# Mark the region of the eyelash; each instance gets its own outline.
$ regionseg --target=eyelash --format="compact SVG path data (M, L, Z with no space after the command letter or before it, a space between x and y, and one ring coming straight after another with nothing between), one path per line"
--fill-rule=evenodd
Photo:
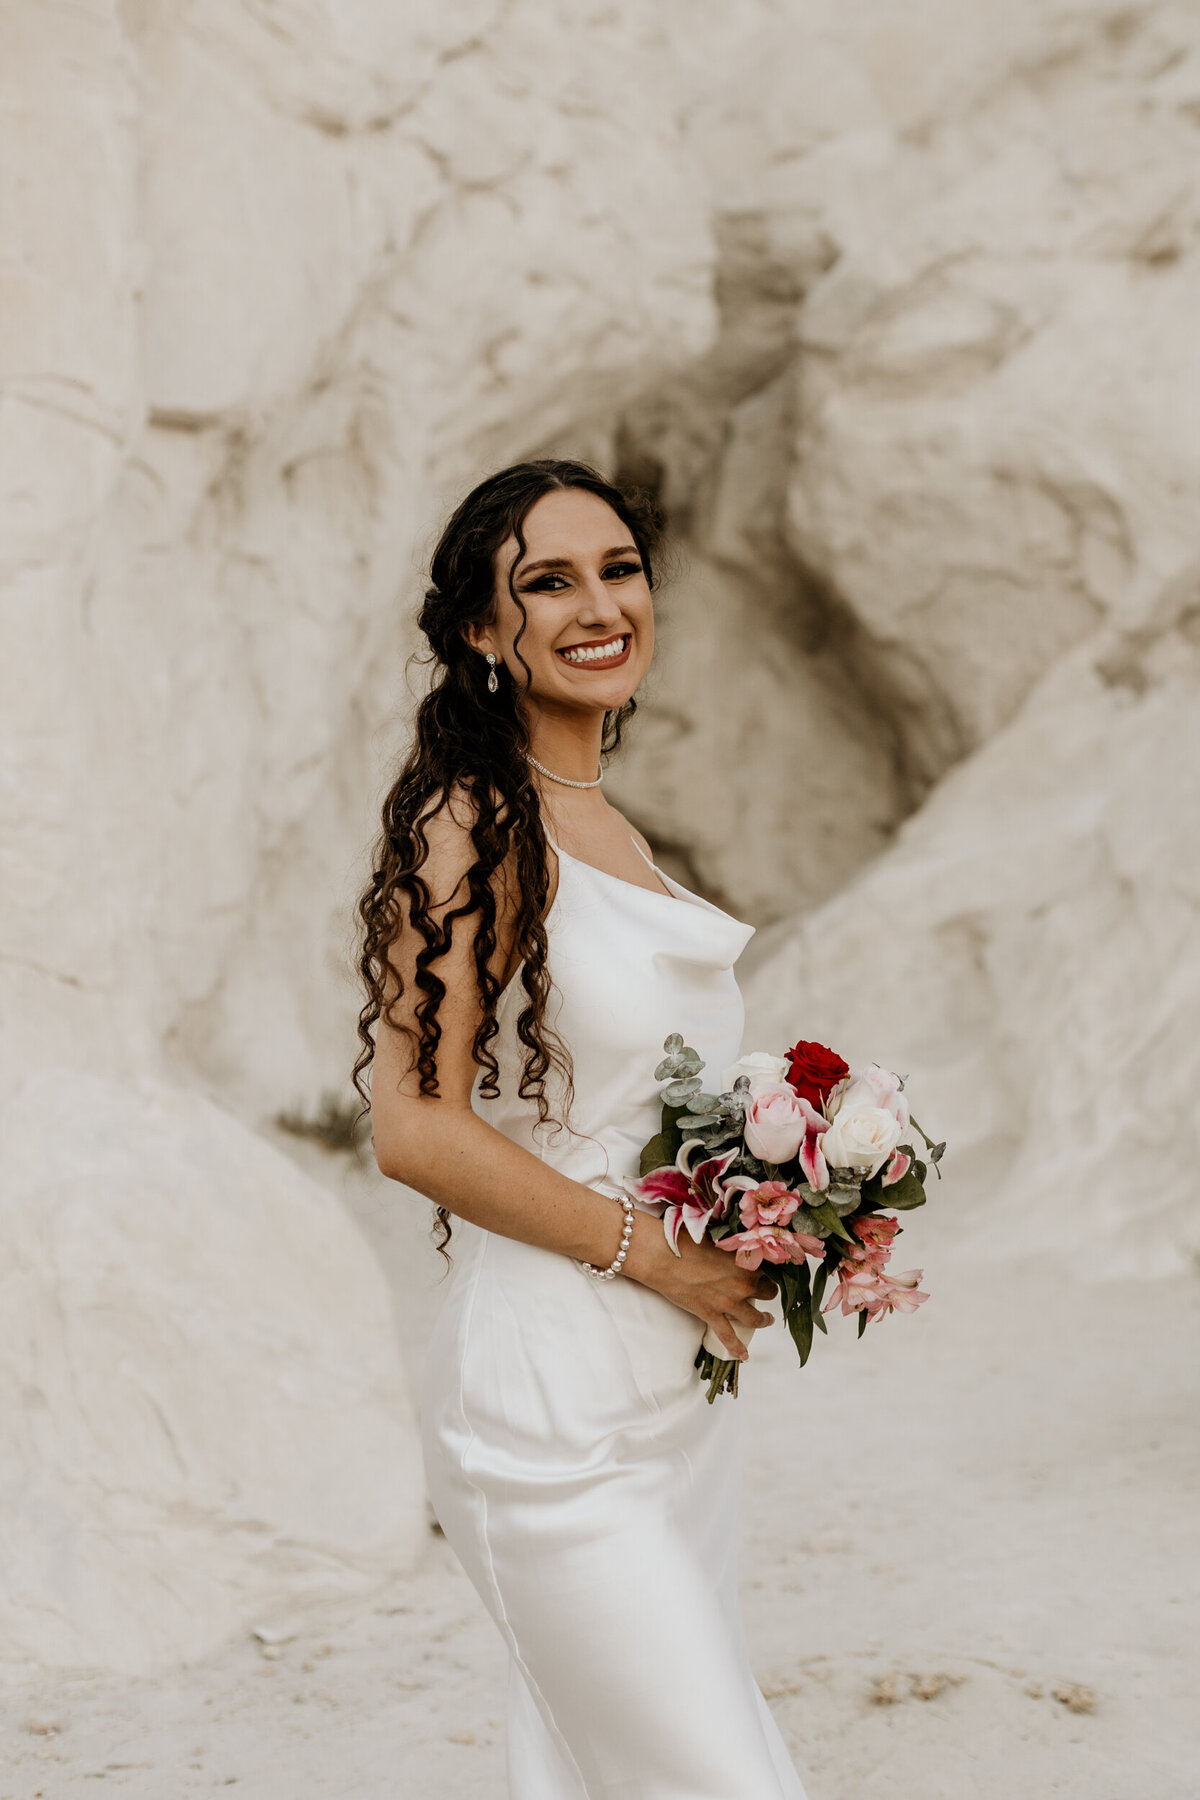
M521 592L556 592L561 590L547 586L551 581L563 582L565 578L552 572L534 579L522 588ZM619 570L621 579L642 572L642 565L638 562L620 562L607 565L604 571L605 576Z

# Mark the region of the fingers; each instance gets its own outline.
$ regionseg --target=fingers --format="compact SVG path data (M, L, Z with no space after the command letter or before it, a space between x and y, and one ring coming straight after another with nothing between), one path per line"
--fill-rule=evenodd
M774 1316L759 1309L748 1300L728 1309L728 1317L747 1327L758 1328L774 1323Z
M708 1320L708 1324L713 1333L727 1350L730 1357L738 1361L745 1361L748 1356L748 1350L734 1330L727 1317L722 1314Z

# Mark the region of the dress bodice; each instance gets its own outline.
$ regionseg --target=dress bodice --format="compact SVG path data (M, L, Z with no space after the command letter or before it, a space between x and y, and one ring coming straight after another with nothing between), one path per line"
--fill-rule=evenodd
M499 1065L499 1098L480 1096L481 1070L472 1102L476 1111L504 1134L582 1184L616 1193L621 1181L636 1178L641 1147L660 1128L660 1086L653 1075L668 1034L678 1031L705 1061L705 1086L719 1086L722 1072L739 1054L745 1009L732 967L756 929L686 889L646 858L668 891L646 889L578 859L550 840L558 858L558 887L546 919L550 992L546 1018L572 1057L575 1090L564 1130L564 1085L554 1069L545 1079L551 1117L539 1125L536 1100L519 1097L518 1088L526 1053L515 1026L527 1000L518 968L501 994L493 1050Z

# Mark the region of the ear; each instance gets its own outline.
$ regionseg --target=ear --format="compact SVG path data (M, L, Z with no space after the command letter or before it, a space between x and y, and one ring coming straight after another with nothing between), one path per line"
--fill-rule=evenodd
M483 654L495 648L492 642L490 629L487 625L470 622L461 627L462 635L469 648L478 653Z

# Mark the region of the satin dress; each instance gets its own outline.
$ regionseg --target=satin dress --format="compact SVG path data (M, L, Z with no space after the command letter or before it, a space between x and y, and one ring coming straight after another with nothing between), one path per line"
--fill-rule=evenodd
M428 1486L438 1520L509 1647L508 1774L511 1800L804 1800L803 1788L748 1664L737 1592L738 1508L744 1404L725 1395L709 1406L694 1360L704 1329L701 1321L630 1279L595 1280L571 1258L454 1221L454 1270L424 1365L421 1418ZM567 1130L560 1125L562 1097L548 1081L552 1120L539 1127L536 1106L515 1093L524 1055L514 1025L525 1002L518 971L507 984L499 1005L500 1099L472 1098L475 1110L502 1133L575 1180L615 1196L620 1178L636 1178L641 1147L659 1126L660 1088L653 1076L668 1033L679 1031L706 1061L705 1080L716 1081L739 1054L744 1012L732 965L755 930L654 869L664 887L648 890L599 870L556 846L559 884L547 920L551 993L548 1016L573 1056L575 1093ZM614 1207L613 1255L622 1214Z

